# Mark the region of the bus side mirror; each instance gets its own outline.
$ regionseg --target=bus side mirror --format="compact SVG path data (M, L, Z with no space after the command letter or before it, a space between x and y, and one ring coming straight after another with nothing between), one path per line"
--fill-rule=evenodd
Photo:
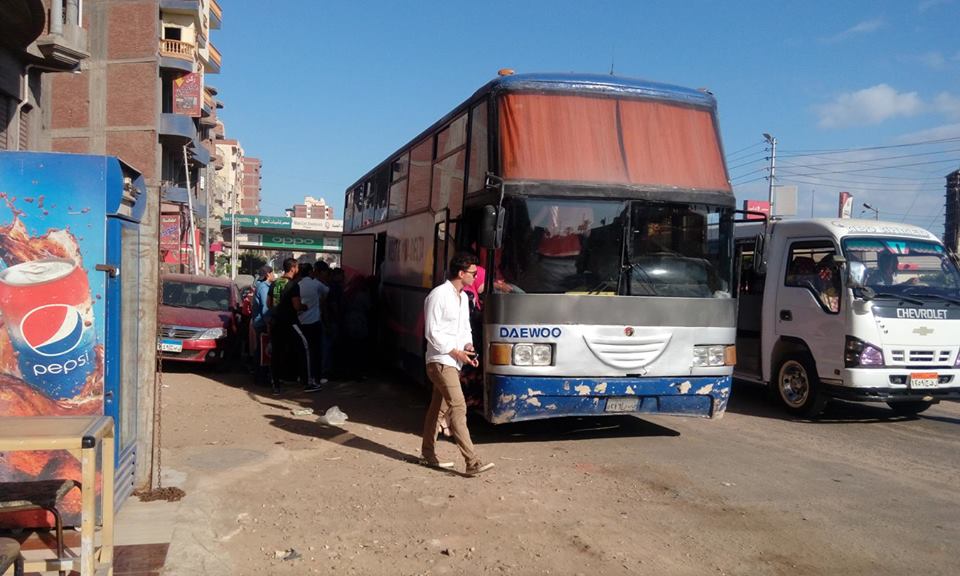
M479 243L482 248L491 249L497 249L501 247L504 216L504 209L498 209L492 205L484 206L480 225L479 238Z
M849 287L854 288L862 288L865 283L867 271L867 267L863 262L855 261L850 261L847 267L848 271L847 278Z

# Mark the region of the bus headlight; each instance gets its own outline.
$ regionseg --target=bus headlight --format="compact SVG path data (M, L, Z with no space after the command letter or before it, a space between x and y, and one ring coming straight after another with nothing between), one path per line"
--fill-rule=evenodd
M553 364L553 344L514 343L490 343L489 348L489 360L492 365L538 366L549 366Z
M548 344L533 344L533 365L538 366L547 366L551 365L553 360L552 355L552 346Z
M735 362L735 352L727 352L727 346L721 345L704 345L700 346L694 346L693 351L693 367L714 367L727 365L727 359L732 357Z
M513 352L512 356L513 364L519 366L528 366L533 365L533 344L515 344L513 347Z

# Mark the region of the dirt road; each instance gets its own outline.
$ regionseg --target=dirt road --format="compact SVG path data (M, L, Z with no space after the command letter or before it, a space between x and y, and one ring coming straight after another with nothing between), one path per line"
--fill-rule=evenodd
M847 404L830 409L822 422L786 421L749 385L735 388L728 414L721 420L617 417L550 421L495 427L470 419L481 456L496 463L496 470L474 479L414 465L426 399L423 391L379 380L331 385L326 392L308 396L291 391L276 398L248 384L246 375L164 374L162 446L165 478L186 490L165 573L176 574L635 574L850 575L957 574L960 512L960 404L943 404L917 419L896 418L885 408ZM350 416L342 427L321 426L314 416L296 416L291 411L309 406L320 413L335 404ZM456 457L455 445L441 442L441 457Z

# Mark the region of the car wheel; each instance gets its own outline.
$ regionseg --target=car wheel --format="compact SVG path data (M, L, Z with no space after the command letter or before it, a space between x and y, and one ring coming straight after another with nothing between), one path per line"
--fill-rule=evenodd
M785 357L779 364L775 372L776 378L772 384L775 388L775 394L782 406L792 415L803 417L814 417L821 413L825 405L827 398L822 392L819 380L812 360L806 355L795 355Z
M919 414L927 410L934 403L923 401L903 401L901 402L887 402L888 405L897 415L910 416Z

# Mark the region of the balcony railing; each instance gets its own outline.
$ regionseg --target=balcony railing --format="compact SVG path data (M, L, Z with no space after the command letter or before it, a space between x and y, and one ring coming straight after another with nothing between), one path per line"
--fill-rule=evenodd
M218 70L222 63L222 56L219 50L211 43L208 44L210 58L211 62L215 64Z
M211 115L215 112L216 106L215 99L210 95L211 94L204 89L203 96L203 101L204 105L208 107L211 111Z
M210 0L209 6L211 19L211 27L215 29L219 29L222 21L222 9L216 0Z
M160 39L160 52L162 56L174 58L189 61L193 61L195 56L195 48L193 44L176 40L166 39Z

